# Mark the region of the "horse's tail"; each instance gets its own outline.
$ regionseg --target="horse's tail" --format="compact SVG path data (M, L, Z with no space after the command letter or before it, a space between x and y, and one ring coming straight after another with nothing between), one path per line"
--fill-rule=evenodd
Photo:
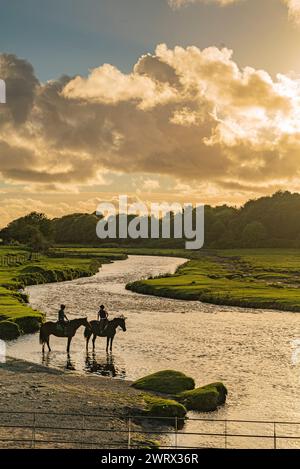
M90 328L86 327L84 331L84 337L86 338L90 338L90 337L92 334L92 332Z
M40 329L39 338L39 340L40 344L44 344L46 341L46 336L43 325L42 325Z

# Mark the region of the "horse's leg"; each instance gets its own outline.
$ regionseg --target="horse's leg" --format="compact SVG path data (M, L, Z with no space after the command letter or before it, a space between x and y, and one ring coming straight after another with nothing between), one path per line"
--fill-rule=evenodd
M88 336L86 339L86 351L88 352L89 341L91 336Z
M112 336L110 340L110 351L112 351L112 348L114 336Z
M92 342L93 346L93 350L95 350L95 343L97 336L95 333L93 336Z
M108 353L109 343L110 339L111 338L107 337L106 353Z
M50 337L49 334L46 338L46 341L48 348L49 353L51 350L50 345L49 341L50 343ZM43 344L43 351L44 349L44 345L46 344Z
M68 337L67 348L67 353L71 352L70 351L70 346L72 338L72 336L70 337Z

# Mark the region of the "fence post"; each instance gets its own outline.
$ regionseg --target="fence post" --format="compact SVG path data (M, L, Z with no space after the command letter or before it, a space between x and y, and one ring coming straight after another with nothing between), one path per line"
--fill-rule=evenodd
M131 449L131 419L129 416L128 421L128 449Z
M227 449L227 420L225 420L224 424L225 428L224 428L225 444L225 449Z
M273 433L274 431L274 449L277 449L276 434L276 422L274 422Z
M31 448L35 449L35 432L36 418L35 411L33 414L33 422L32 433L32 437Z

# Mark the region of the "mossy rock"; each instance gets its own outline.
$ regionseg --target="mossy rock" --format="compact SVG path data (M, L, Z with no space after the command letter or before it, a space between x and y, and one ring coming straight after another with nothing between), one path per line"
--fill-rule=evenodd
M40 322L38 318L27 316L29 317L24 317L18 318L14 321L19 327L23 333L32 333L37 332L40 328Z
M224 384L221 382L215 382L199 388L190 391L186 391L179 394L175 397L178 401L182 403L186 406L188 410L209 411L216 410L218 406L225 404L228 391Z
M147 414L153 417L162 418L184 418L187 412L187 411L183 404L171 399L167 399L155 396L145 396L144 398L147 404Z
M171 370L165 370L155 373L151 374L139 379L132 384L132 386L138 389L145 390L150 390L155 392L159 392L169 394L176 394L185 391L194 389L195 385L194 379L185 375L183 373Z
M11 321L0 321L0 339L5 340L13 340L18 338L21 334L21 332L19 326L15 323Z
M226 396L227 398L228 391L225 385L221 382L216 382L202 387L201 389L210 388L215 387L217 390L219 394L218 403L218 405L224 405L226 401Z
M183 404L188 410L194 410L198 411L207 412L216 410L219 404L219 393L216 387L206 386L202 388L197 388L189 391L185 391L176 396L179 402Z

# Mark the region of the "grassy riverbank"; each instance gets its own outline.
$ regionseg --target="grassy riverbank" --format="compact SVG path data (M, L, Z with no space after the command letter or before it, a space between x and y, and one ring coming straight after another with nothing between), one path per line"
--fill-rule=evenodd
M186 300L198 300L209 303L245 307L268 308L292 311L300 311L300 250L278 249L243 249L235 250L185 252L185 257L191 257L190 261L179 267L175 274L131 283L127 285L128 289L140 293ZM178 256L182 255L181 251Z
M1 266L0 267L0 338L5 339L12 339L17 337L23 333L33 332L39 329L39 325L44 319L44 313L32 310L27 304L27 298L21 291L25 286L37 284L64 281L93 275L98 271L102 264L110 262L113 260L126 258L125 254L99 250L93 253L86 250L80 253L72 252L61 250L57 251L53 250L49 256L41 255L35 260L29 260L29 254L24 248L2 247L0 251Z

